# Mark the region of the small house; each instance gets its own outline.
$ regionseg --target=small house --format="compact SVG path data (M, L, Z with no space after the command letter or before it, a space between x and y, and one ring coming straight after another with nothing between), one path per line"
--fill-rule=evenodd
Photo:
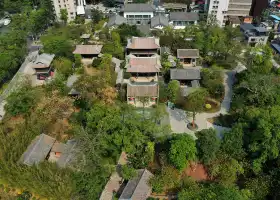
M122 16L121 16L117 14L116 14L112 16L110 16L108 23L107 22L106 27L111 28L112 28L112 29L117 27L122 24L126 24L127 23L127 19Z
M145 169L139 169L141 170L137 170L137 176L132 179L128 182L121 195L119 199L120 200L146 200L150 195L152 191L152 189L149 184L149 180L153 177L153 174L147 170Z
M261 45L265 45L267 43L269 35L269 31L266 28L262 27L257 27L251 24L247 23L244 23L240 25L240 29L244 36L244 42L251 46Z
M188 68L190 69L170 69L170 79L179 81L181 89L181 92L183 96L187 96L188 94L192 92L192 90L200 87L199 81L201 78L199 69L194 69Z
M78 54L82 56L82 58L89 59L97 58L100 55L103 45L76 45L76 49L74 50L73 54Z
M199 50L197 49L177 49L177 59L179 59L181 63L184 67L195 67L197 64L197 60L199 57Z
M35 71L36 76L37 74L37 79L41 80L45 80L48 77L53 75L53 72L51 64L55 56L54 54L48 54L44 53L40 55L37 55L34 61L32 63L31 61L31 66Z
M196 24L198 23L199 17L198 13L194 12L171 12L169 16L169 22L174 28L175 29L185 29L186 26Z

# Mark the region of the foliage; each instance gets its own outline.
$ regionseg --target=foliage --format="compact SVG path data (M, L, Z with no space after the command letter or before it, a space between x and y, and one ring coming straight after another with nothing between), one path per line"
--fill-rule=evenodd
M68 18L68 14L67 9L60 9L60 20L62 20L66 25Z
M216 160L212 162L212 163L209 170L210 170L211 177L212 176L222 184L226 186L231 185L232 185L236 182L237 178L237 175L245 173L243 168L242 163L241 163L234 159L229 156L219 153Z
M118 27L116 30L117 34L118 33L120 37L121 46L126 46L127 44L127 39L133 37L131 36L135 37L139 37L141 36L141 32L138 30L136 25L133 25L123 24L119 26Z
M166 90L168 98L171 102L175 102L180 94L180 85L179 81L175 80L171 80L173 81L169 82Z
M133 178L137 175L136 172L137 171L133 168L127 165L122 165L121 168L121 175L124 180L129 180Z
M102 60L102 58L97 58L92 61L92 65L93 67L97 67L97 69L100 65Z
M73 65L72 61L66 58L61 57L59 58L55 60L54 60L53 64L55 69L60 73L66 77L70 76L72 74L73 70L72 64Z
M111 35L112 40L106 43L105 43L102 49L102 52L105 53L110 54L114 57L116 57L120 59L123 59L124 57L124 50L122 46L121 47L120 39L120 35L116 32L112 32Z
M82 56L78 54L75 54L74 57L75 63L75 67L78 68L82 66L82 62L81 59L82 61Z
M170 161L177 169L182 170L187 166L188 161L192 161L196 159L196 154L197 152L194 139L190 135L186 134L182 134L184 135L179 135L173 138L170 142L169 159Z
M205 129L203 130L195 133L195 134L198 139L196 141L197 150L199 159L205 164L210 164L213 159L214 161L218 153L220 146L220 141L215 130L213 129Z
M251 178L245 182L245 188L250 191L251 195L250 199L255 200L259 200L266 199L267 196L270 192L270 177L268 176L258 176L260 177L252 178Z
M91 11L91 15L93 22L94 26L96 24L98 24L99 20L100 22L103 17L103 14L100 10L96 9L92 9Z
M14 92L9 95L7 99L7 103L5 106L5 108L6 112L13 116L15 116L21 114L26 114L30 112L31 108L35 108L34 107L37 103L37 101L40 97L40 90L31 88L31 86L27 85L23 85L22 87L18 89Z
M22 194L18 195L17 200L30 200L30 199L32 196L32 194L27 191L24 191Z
M152 187L152 190L157 193L161 193L165 190L177 188L179 186L180 180L180 175L179 171L175 168L171 166L165 166L167 167L163 167L155 176L150 179L150 183Z
M220 70L210 69L203 69L201 73L202 80L201 83L203 87L205 87L208 91L211 97L214 98L220 99L224 96L225 88L224 90L223 80L223 76Z
M135 153L128 156L128 159L129 161L135 169L139 169L148 167L148 164L152 162L153 162L154 158L154 152L155 154L154 147L154 143L152 142L147 142L147 144L143 144L145 145L143 147L138 149Z

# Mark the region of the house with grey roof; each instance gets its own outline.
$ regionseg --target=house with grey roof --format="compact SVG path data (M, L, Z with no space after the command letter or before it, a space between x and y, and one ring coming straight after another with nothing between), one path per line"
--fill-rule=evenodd
M150 23L151 29L162 29L167 26L169 25L169 21L168 18L163 15L158 15L152 18Z
M154 16L155 8L154 6L150 4L146 4L142 3L137 4L131 3L133 4L125 4L121 11L122 13L123 11L123 17L127 19L127 23L131 25L146 25L150 23L150 21Z
M260 45L264 45L267 43L269 35L269 30L263 27L257 27L251 24L247 23L244 23L240 25L240 29L243 34L244 38L244 40L248 45L253 46Z
M80 95L80 92L75 89L74 87L74 83L78 80L79 76L80 75L74 74L70 76L69 76L66 83L67 88L71 90L68 92L68 95L75 97Z
M44 53L36 56L34 61L30 63L32 68L34 69L36 76L37 74L37 79L44 80L51 75L52 70L52 66L51 65L53 60L55 56L54 54L50 54Z
M25 152L24 152L19 161L21 163L30 166L38 164L46 159L52 148L55 142L55 139L47 135L43 134L42 134L38 136L30 143L30 144Z
M178 58L180 62L183 66L184 67L195 67L197 64L197 60L199 57L199 50L197 49L177 49L177 60Z
M153 177L153 174L147 170L145 169L139 169L141 170L137 170L137 176L129 181L123 191L119 199L120 200L146 200L150 195L152 191L152 189L149 184L149 180Z
M199 80L201 79L200 70L198 69L194 69L188 68L190 69L170 69L170 79L179 81L180 83L181 92L183 96L186 96L196 89L200 87Z
M27 149L20 158L19 163L21 163L29 166L36 165L44 161L47 161L57 163L58 166L62 168L68 167L72 167L77 158L76 154L77 154L78 150L77 146L77 142L73 140L68 140L66 144L56 141L56 139L45 134L40 134L40 135L35 137L35 138L30 144L27 148Z
M105 25L109 28L115 28L120 25L122 24L126 24L127 23L127 19L122 16L121 16L117 14L110 16L109 19L108 23Z
M184 29L185 27L189 25L196 24L198 23L199 17L198 13L194 12L171 12L169 15L169 24L173 26L175 30L176 29Z

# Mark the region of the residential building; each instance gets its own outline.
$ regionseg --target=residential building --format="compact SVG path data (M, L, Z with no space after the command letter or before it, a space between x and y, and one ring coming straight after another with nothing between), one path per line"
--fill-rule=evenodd
M149 184L149 180L153 177L153 174L147 170L145 169L139 169L141 170L137 170L137 176L129 181L123 191L119 199L120 200L146 200L150 195L152 191L152 189Z
M177 3L163 3L163 8L165 8L166 13L173 12L187 12L187 4Z
M160 50L159 39L152 37L132 37L132 39L128 39L128 43L126 48L127 54L127 55L131 54L137 57L148 57L152 56L156 54L159 54Z
M248 16L251 8L252 2L252 0L208 0L208 20L212 19L210 18L212 17L217 20L217 21L220 26L224 26L226 22L230 17L234 16L239 17L243 17Z
M192 92L196 89L200 87L199 81L201 78L199 69L194 69L188 68L190 69L170 69L170 79L179 81L180 83L181 94L184 96L186 96Z
M269 0L252 0L252 4L250 12L250 16L256 17L260 17L264 10L268 7L269 3Z
M141 4L125 4L121 11L123 13L123 17L127 19L127 23L133 25L139 25L143 24L145 25L149 24L150 20L154 17L155 7L152 5L148 4L144 4L140 3Z
M174 28L175 29L184 29L186 26L194 24L197 24L199 17L198 13L194 12L171 12L169 16L169 22Z
M199 50L197 49L177 49L177 57L180 61L180 62L183 66L184 67L195 67L197 63L197 59L199 58Z
M248 23L245 23L240 25L240 29L242 32L244 36L244 41L251 46L261 45L265 45L267 43L269 35L269 32L266 28L262 27L257 27L253 25Z
M52 0L56 16L57 20L60 21L61 21L60 18L61 17L60 13L61 9L66 9L68 14L68 21L71 21L75 19L76 17L76 9L77 3L76 5L76 0Z
M39 136L35 137L35 138L30 144L25 152L24 152L19 161L21 163L29 166L36 165L44 161L47 161L56 163L59 167L63 168L67 167L74 168L75 163L76 159L76 155L78 151L77 148L77 142L73 140L68 140L66 144L56 141L56 139L45 134L40 134Z
M151 19L151 24L150 22L151 27L149 28L154 29L160 29L160 30L169 25L169 21L168 18L163 15L158 15L156 16Z
M45 80L48 77L53 75L52 62L55 56L54 54L48 54L44 53L40 55L38 55L36 56L33 62L30 63L31 67L35 72L36 76L37 74L37 79L41 80Z

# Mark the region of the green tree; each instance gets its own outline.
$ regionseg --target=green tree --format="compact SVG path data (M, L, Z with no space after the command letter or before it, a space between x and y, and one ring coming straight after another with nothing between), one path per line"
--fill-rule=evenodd
M66 58L61 57L57 59L55 59L53 64L55 69L60 73L64 75L66 77L70 76L71 75L73 71L72 66L73 65L72 61Z
M207 98L208 94L207 90L203 89L199 89L188 95L186 101L186 106L185 106L188 112L191 112L192 114L193 121L192 122L192 126L195 127L195 120L197 113L204 111L206 96Z
M182 170L187 166L188 161L192 161L196 159L196 154L197 152L194 139L190 135L186 134L182 134L184 135L179 135L173 138L170 142L169 159L170 161L177 169Z
M7 103L5 106L5 108L6 112L13 116L15 116L21 114L27 114L29 113L31 108L35 108L34 107L37 103L38 98L39 100L40 95L39 91L35 89L31 88L32 87L28 85L24 85L24 86L18 89L14 92L9 95L7 99Z
M171 102L175 102L180 94L180 85L179 81L175 80L172 80L172 81L168 83L167 92L168 97Z
M136 172L137 173L135 169L127 165L123 165L121 168L121 175L124 180L128 180L132 179L136 176Z
M76 54L74 55L75 63L75 67L77 68L81 67L82 63L81 59L82 61L82 56L78 54Z
M198 154L199 159L205 164L210 164L213 159L214 161L216 157L220 147L220 140L217 136L217 134L215 130L213 129L205 129L203 130L195 133L195 134L198 139L197 138L196 143Z
M250 191L250 192L252 195L250 199L255 200L261 200L266 199L267 195L271 194L270 193L270 177L268 176L264 176L262 175L257 177L248 179L245 183L245 188Z
M67 9L60 9L60 20L61 20L65 23L63 24L67 24L68 16L68 14Z

